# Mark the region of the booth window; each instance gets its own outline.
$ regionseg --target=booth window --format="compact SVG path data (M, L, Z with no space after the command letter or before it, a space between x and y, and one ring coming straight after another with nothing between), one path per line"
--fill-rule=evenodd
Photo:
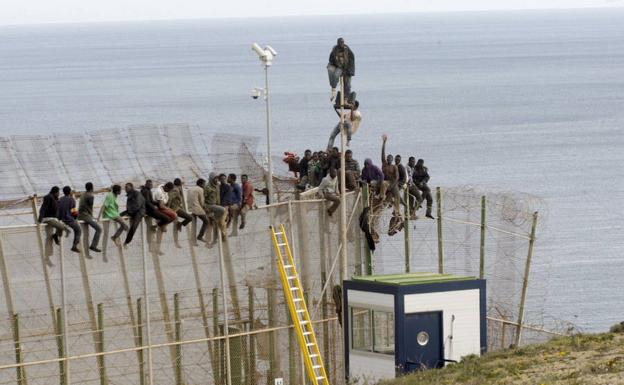
M394 331L395 327L394 318L394 313L363 308L351 307L351 333L352 349L354 350L370 352L390 355L394 355Z

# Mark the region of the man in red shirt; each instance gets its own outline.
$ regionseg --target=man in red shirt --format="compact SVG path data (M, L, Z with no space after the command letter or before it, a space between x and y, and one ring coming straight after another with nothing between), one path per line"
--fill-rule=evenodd
M246 212L254 208L254 188L252 184L248 179L246 174L241 175L242 189L242 202L240 214L241 221L239 229L243 229L245 227L246 219Z

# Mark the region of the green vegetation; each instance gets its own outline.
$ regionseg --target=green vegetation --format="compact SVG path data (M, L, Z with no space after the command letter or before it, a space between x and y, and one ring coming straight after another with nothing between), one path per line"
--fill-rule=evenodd
M443 369L420 372L391 381L383 382L384 385L530 385L609 385L624 384L624 333L624 327L614 327L610 333L592 335L586 334L557 338L547 343L528 346L520 349L491 353L481 357L474 356L466 357L461 363L450 365Z

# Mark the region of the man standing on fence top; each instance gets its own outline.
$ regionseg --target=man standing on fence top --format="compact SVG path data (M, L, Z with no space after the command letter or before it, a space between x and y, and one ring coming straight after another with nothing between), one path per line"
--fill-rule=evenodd
M77 214L75 199L71 195L72 191L69 186L63 186L63 192L64 196L58 201L58 218L68 226L72 228L74 232L74 237L71 250L78 253L81 251L78 247L82 233L81 228L76 220Z
M78 213L79 211L78 219L84 221L89 226L93 228L95 232L91 243L89 249L95 252L101 252L98 246L102 228L93 217L93 206L94 202L93 185L90 181L85 186L85 193L82 194L79 200L79 204Z
M351 77L355 75L355 58L353 52L345 43L344 38L338 38L337 43L332 50L329 57L329 62L327 66L328 73L331 90L331 95L330 100L333 101L336 96L336 87L338 86L340 78L343 77L344 87L344 96L346 100L351 95Z

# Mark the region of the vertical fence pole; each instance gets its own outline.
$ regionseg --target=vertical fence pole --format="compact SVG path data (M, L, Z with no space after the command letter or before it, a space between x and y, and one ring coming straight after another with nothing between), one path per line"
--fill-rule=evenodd
M64 253L63 242L61 242L59 247L60 261L61 294L62 324L61 322L62 332L62 337L64 358L66 358L68 354L69 347L67 337L67 318L66 295L66 288L64 266ZM67 359L65 362L65 379L68 384L71 384L70 362Z
M31 206L34 222L36 224L37 242L41 258L42 271L43 271L47 297L48 301L50 314L53 327L56 327L56 320L55 316L56 308L54 302L51 288L49 271L47 262L51 263L49 257L46 253L44 242L41 233L41 225L38 220L37 205L36 201L37 195L35 194L31 199Z
M444 272L444 252L443 235L442 212L442 194L441 189L439 186L436 188L437 218L437 224L438 246L438 273L443 274Z
M231 362L229 334L229 324L228 307L225 282L226 277L225 268L225 263L223 253L223 245L222 239L223 235L219 226L217 233L218 240L221 282L222 297L224 314L223 318L225 341L226 376L226 385L232 385L231 374Z
M480 239L480 258L479 275L480 279L484 279L485 275L485 250L486 228L486 196L481 196L481 216Z
M21 364L23 361L22 348L21 348L19 328L19 318L18 314L13 314L13 333L16 362L17 364ZM17 381L18 385L28 385L25 369L23 366L16 367L17 375Z
M64 319L63 321L63 313L61 308L56 309L56 324L55 326L57 334L57 342L58 354L59 358L64 359L66 356L64 341L64 337L65 331L63 328ZM62 360L59 363L59 373L60 385L68 385L67 371L66 368L68 361Z
M97 352L100 353L104 352L104 317L103 304L99 303L97 306ZM101 354L98 358L98 366L100 378L100 385L106 385L108 384L105 367L105 356Z
M405 272L408 273L410 272L410 263L411 253L410 248L411 244L410 235L410 198L409 189L405 188L404 193L405 209L404 211L405 215L403 231L404 231L404 237L405 259Z
M213 288L212 294L213 314L213 333L215 337L219 335L219 319L218 288ZM218 358L218 364L214 370L214 374L215 384L221 384L221 371L223 359L221 352L221 348L222 344L221 340L220 340L213 344L214 351L213 356Z
M138 297L136 307L137 305L137 316L136 333L138 346L142 348L137 351L139 360L139 385L145 385L145 363L143 345L143 325L142 308L143 306L141 298Z
M147 342L148 385L153 385L153 368L151 344L151 327L150 316L149 293L147 273L147 237L145 225L145 221L142 221L141 225L142 247L143 276L145 307L145 311Z
M255 335L249 335L249 360L247 380L247 385L255 385L256 367L256 346ZM254 330L255 312L254 289L251 285L248 288L248 306L250 327L250 331Z
M180 316L179 301L179 297L178 293L175 293L173 298L174 300L174 311L175 333L175 340L177 344L175 346L176 355L175 356L175 377L176 385L183 385L182 374L182 348L180 344L181 338L181 325Z
M535 240L535 236L538 217L538 212L534 212L533 216L528 252L525 267L522 290L521 298L518 317L515 339L515 347L519 346L521 339L522 327L524 320L525 306L527 294L531 263L533 252Z

